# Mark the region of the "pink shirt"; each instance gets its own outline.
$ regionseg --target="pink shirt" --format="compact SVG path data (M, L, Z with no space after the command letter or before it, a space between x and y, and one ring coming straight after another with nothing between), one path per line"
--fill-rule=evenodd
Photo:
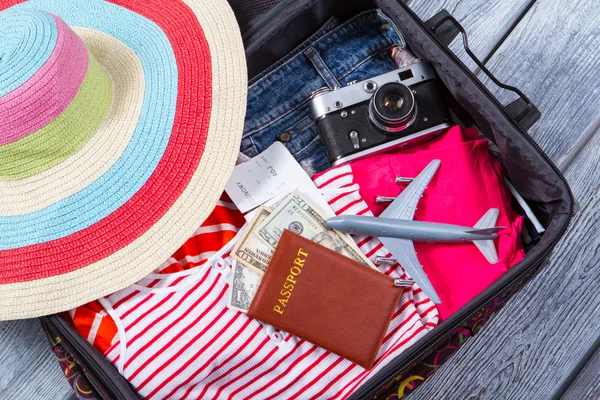
M438 306L441 318L446 318L484 290L510 268L524 257L520 236L523 220L511 207L511 195L505 183L500 164L489 154L487 139L480 139L475 129L462 129L457 125L435 140L414 148L364 159L350 164L352 184L357 185L361 197L375 215L379 215L389 203L375 203L376 195L395 197L406 187L395 183L395 176L416 177L431 160L440 159L441 165L421 199L414 220L473 226L491 208L497 208L501 211L496 225L506 227L495 242L499 258L499 263L490 264L472 243L456 244L415 242L415 248L419 259L442 301ZM314 180L319 180L320 174Z

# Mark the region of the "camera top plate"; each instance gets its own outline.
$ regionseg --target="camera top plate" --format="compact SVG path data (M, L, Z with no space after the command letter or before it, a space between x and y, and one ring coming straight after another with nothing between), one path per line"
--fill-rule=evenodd
M407 86L411 86L418 83L436 78L436 74L431 64L424 62L420 62L359 82L355 83L339 89L316 95L310 102L309 106L313 119L317 120L330 113L337 112L350 106L369 100L378 88L388 83L393 82L401 83ZM369 83L375 83L375 88Z

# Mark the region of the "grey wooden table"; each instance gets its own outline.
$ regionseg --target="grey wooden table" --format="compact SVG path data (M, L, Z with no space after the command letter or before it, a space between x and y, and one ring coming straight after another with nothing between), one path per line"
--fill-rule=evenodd
M410 400L431 399L600 399L600 236L598 232L600 213L600 81L600 0L407 0L425 20L444 7L466 26L472 48L498 78L525 91L542 111L543 117L531 130L532 135L567 176L581 208L566 236L553 255L550 264L504 307L477 336L466 344L417 391L410 396ZM0 399L69 399L72 394L36 320L0 323ZM467 58L458 39L452 46L484 81L484 77ZM489 87L506 103L513 99L490 83Z

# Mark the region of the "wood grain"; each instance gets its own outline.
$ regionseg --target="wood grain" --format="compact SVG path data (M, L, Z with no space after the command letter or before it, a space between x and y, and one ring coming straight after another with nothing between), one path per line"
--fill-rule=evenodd
M553 160L565 169L589 139L599 129L600 89L598 82L600 63L600 2L592 0L566 2L561 0L538 0L524 17L491 59L487 66L501 81L519 88L538 106L542 113L542 118L529 132ZM479 74L493 92L506 104L516 98L512 93L502 90Z
M0 322L0 341L3 345L3 349L0 353L0 371L8 371L0 377L0 398L21 399L69 399L72 393L62 374L37 321ZM409 0L409 3L424 20L430 17L445 7L459 19L468 29L472 47L478 56L485 58L491 51L531 0L495 0L491 1L481 0L452 0L432 2L428 0ZM451 47L458 51L462 45L457 39ZM463 58L467 63L468 57ZM473 66L472 62L467 65Z
M549 399L564 379L600 333L600 295L594 284L600 276L600 239L597 234L600 203L598 192L600 177L597 154L600 150L600 139L594 133L598 130L600 98L596 75L600 63L599 6L596 0L569 2L554 0L539 0L529 9L533 0L449 0L445 1L409 0L409 4L425 20L443 8L448 9L467 29L472 49L482 60L492 55L488 65L500 79L524 89L544 113L543 119L531 132L558 164L568 169L568 177L583 208L554 256L551 264L505 307L475 340L470 342L416 392L409 399ZM37 320L12 322L0 322L0 372L0 399L68 399L71 393ZM596 392L585 392L587 384L598 388L599 357L594 357L566 394L576 395ZM462 52L458 38L452 46L469 66L473 66ZM508 95L495 90L503 100L511 99ZM506 37L503 45L496 51L497 45Z
M522 88L542 110L543 118L531 131L532 135L558 164L567 170L567 177L581 206L581 211L574 219L569 232L554 254L549 265L499 313L475 340L469 343L408 399L413 400L438 398L451 399L548 399L554 396L572 370L595 342L600 332L600 294L597 288L600 272L598 228L600 175L597 155L600 150L600 137L597 133L600 120L600 94L597 83L597 74L600 64L598 24L600 20L600 3L593 1L565 2L557 0L540 0L531 9L490 60L489 67L501 79ZM584 379L589 378L586 384L599 384L598 364L592 364ZM505 101L509 98L505 92L498 96Z
M527 14L490 61L490 67L497 76L521 87L546 114L531 133L555 160L568 169L567 176L582 207L580 214L573 221L571 229L555 253L549 266L509 303L480 335L462 349L412 396L410 400L435 398L520 399L549 399L597 339L600 326L600 297L596 285L600 276L598 250L600 243L595 233L597 229L600 177L597 154L600 149L600 137L596 134L599 117L600 95L596 86L584 83L597 81L596 75L600 62L597 50L600 7L592 2L567 3L541 0ZM572 96L580 96L584 101L572 101Z
M590 359L582 370L566 391L561 398L563 400L583 400L587 399L591 400L600 398L600 349L597 349L594 355Z
M38 320L20 320L22 321L0 322L0 342L2 349L0 356L0 399L47 399L58 400L71 398L72 392L52 352L48 341Z
M535 0L450 0L442 1L420 0L408 0L407 4L425 21L444 8L457 19L465 29L469 38L469 46L477 57L482 61L488 58L494 49L509 32L512 27L531 4ZM475 71L476 65L464 50L460 34L449 47L455 52L468 67Z

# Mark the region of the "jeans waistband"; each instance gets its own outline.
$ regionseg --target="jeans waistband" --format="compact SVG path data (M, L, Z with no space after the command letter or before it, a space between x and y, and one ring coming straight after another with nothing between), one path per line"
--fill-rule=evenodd
M249 88L247 115L244 130L244 138L272 123L297 107L306 103L314 91L324 86L334 87L336 80L341 84L346 84L345 78L365 60L377 53L386 50L395 45L404 47L404 41L391 21L379 10L370 10L358 15L338 26L338 20L333 18L322 28L285 57L251 80Z

